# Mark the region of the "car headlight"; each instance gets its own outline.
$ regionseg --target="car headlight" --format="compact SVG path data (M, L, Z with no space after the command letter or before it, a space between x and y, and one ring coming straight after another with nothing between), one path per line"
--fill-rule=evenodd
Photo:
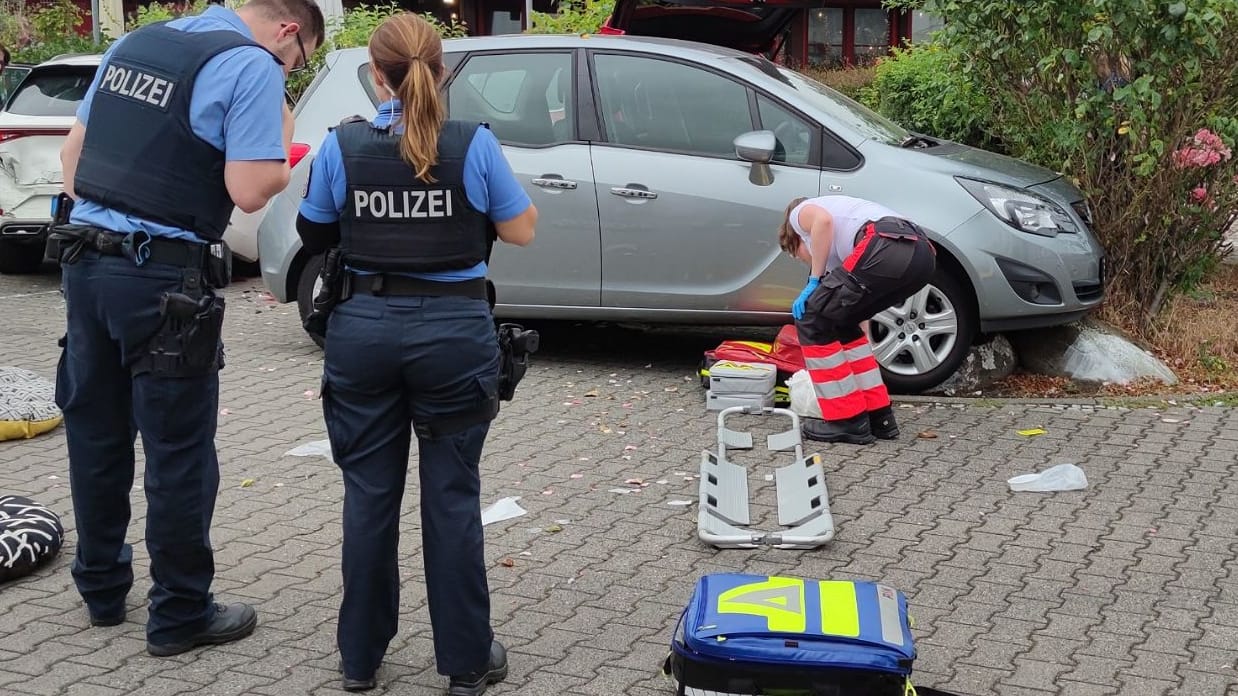
M990 182L956 177L957 181L976 199L998 217L1015 229L1034 234L1051 237L1061 233L1077 233L1078 229L1074 221L1062 207L1045 197L1023 190Z

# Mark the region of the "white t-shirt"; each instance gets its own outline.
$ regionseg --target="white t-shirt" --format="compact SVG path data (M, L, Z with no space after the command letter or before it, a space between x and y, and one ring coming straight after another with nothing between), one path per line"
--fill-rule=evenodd
M806 205L813 205L823 208L829 212L833 219L833 244L827 256L825 271L829 271L842 265L842 261L850 255L854 249L857 234L865 223L889 216L903 218L899 213L869 200L843 195L827 195L806 200L792 210L790 214L790 224L805 245L809 244L809 232L801 227L798 217Z

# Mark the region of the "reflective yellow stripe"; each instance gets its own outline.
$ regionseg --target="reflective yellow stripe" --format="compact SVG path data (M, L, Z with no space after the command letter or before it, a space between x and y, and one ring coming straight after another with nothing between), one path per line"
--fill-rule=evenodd
M718 597L717 613L735 613L766 617L768 630L774 632L803 633L807 627L804 580L780 577L770 577L765 581L746 584L721 593Z
M858 637L860 633L860 618L854 583L846 581L819 581L819 589L821 608L821 630L823 634L845 637Z

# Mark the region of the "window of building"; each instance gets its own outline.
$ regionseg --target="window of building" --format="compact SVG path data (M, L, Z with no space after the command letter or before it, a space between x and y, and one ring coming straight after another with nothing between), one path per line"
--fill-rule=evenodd
M807 49L805 58L810 65L828 68L835 68L847 65L867 65L889 52L892 34L892 14L883 9L868 7L824 7L807 11Z
M937 15L928 12L916 10L911 13L911 41L914 43L927 41L931 39L932 33L944 27L944 19Z
M827 67L841 66L844 61L844 8L820 8L809 12L807 61L811 64Z
M889 52L890 42L890 14L879 8L855 8L853 12L854 32L852 63L859 65L868 65Z

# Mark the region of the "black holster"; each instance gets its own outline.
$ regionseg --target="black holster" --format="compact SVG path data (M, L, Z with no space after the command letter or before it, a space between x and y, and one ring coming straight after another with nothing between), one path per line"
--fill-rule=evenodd
M321 274L322 286L318 294L313 298L311 312L303 319L303 328L310 334L322 337L326 336L329 316L342 297L344 276L341 250L337 247L332 247L325 254Z
M71 212L73 208L74 202L72 198L66 194L62 192L53 199L52 208L52 226L57 226L69 224Z
M148 342L145 358L135 366L135 373L148 372L159 377L193 377L208 374L224 367L224 356L221 336L225 305L224 298L217 295L207 286L201 271L187 269L183 272L182 293L163 293L160 302L161 325Z
M520 325L508 323L499 325L498 334L500 350L500 368L498 386L498 395L500 400L509 401L513 399L516 388L528 369L530 355L538 350L541 338L536 330L526 330Z

